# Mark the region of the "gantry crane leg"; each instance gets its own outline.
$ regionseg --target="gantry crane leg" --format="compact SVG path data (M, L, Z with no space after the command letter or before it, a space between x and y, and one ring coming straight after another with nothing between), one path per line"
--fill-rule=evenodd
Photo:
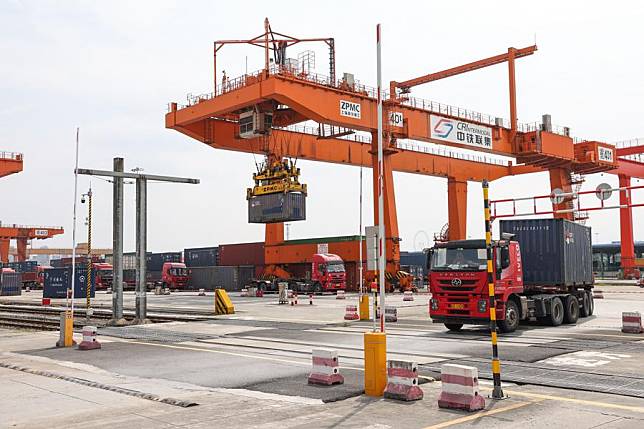
M568 193L572 192L571 171L566 168L554 168L549 170L551 190L557 189L561 189L564 193ZM559 204L552 204L553 210L569 210L563 213L555 213L553 218L561 219L574 220L574 212L570 210L573 208L573 201L567 200Z
M620 218L621 266L623 272L624 278L630 279L636 276L634 245L632 207L624 207L620 209ZM619 192L620 206L630 205L631 201L630 191ZM619 188L631 186L631 177L619 174Z
M21 237L16 239L17 248L17 261L19 262L26 261L27 259L27 248L28 238Z
M10 239L2 238L0 238L0 262L6 263L10 262L9 261Z
M459 177L448 177L448 240L461 240L466 239L467 209L467 180Z
M393 177L393 170L391 160L393 152L385 148L383 158L383 184L384 206L384 220L386 248L386 272L394 275L400 270L400 241L397 218ZM372 172L374 196L374 224L379 224L378 205L378 195L379 191L378 174L377 139L377 132L372 132Z

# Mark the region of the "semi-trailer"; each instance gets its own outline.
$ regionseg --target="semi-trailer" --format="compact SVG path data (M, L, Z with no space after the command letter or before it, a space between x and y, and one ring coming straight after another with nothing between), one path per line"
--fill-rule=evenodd
M563 323L575 324L579 317L591 316L594 312L591 237L591 228L564 219L529 219L525 220L500 220L500 239L492 242L495 298L497 323L502 332L511 332L517 329L521 320L539 320L555 327ZM485 239L439 242L428 252L429 279L432 296L430 303L430 316L434 323L444 323L449 330L460 330L464 324L487 325L490 319L490 303L487 276L487 256Z

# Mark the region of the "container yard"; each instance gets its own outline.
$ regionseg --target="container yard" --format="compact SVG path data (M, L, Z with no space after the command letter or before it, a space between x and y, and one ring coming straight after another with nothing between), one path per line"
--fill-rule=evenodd
M619 1L609 8L582 1L526 3L431 2L369 3L290 4L182 2L51 3L28 0L1 5L4 107L0 109L0 371L3 382L0 427L32 428L109 427L352 428L395 429L535 427L644 428L644 142L641 118L644 89L641 75L642 5Z

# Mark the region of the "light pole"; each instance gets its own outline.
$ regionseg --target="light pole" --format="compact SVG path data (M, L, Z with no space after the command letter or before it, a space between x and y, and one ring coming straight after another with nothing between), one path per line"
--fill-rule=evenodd
M88 207L88 215L86 224L88 228L87 237L87 268L86 291L86 317L88 322L92 314L91 305L92 261L92 254L91 250L92 238L92 190L90 185L89 191L81 196L81 203L85 203L85 197L87 197Z

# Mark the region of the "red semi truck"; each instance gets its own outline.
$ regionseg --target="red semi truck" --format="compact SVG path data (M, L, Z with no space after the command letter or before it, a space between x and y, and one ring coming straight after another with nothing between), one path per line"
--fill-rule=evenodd
M157 283L163 287L167 287L171 289L185 289L189 278L189 271L184 263L172 262L164 262L161 273L161 279Z
M265 270L263 275L264 279L258 280L251 280L248 286L258 287L265 291L277 291L279 282L287 282L291 290L302 293L316 293L331 292L339 290L346 290L346 272L343 260L340 256L328 253L312 254L311 271L309 272L295 273L290 271L288 265L283 268L279 266L268 266ZM268 278L272 280L265 280Z
M560 219L534 219L518 221L501 221L502 239L492 242L497 325L502 332L512 332L517 329L521 320L539 320L553 326L565 323L575 324L579 318L592 315L594 310L592 290L593 285L590 228ZM464 324L489 325L489 297L485 240L462 240L438 243L429 253L429 280L432 297L430 301L430 316L435 323L444 323L448 329L458 331Z

